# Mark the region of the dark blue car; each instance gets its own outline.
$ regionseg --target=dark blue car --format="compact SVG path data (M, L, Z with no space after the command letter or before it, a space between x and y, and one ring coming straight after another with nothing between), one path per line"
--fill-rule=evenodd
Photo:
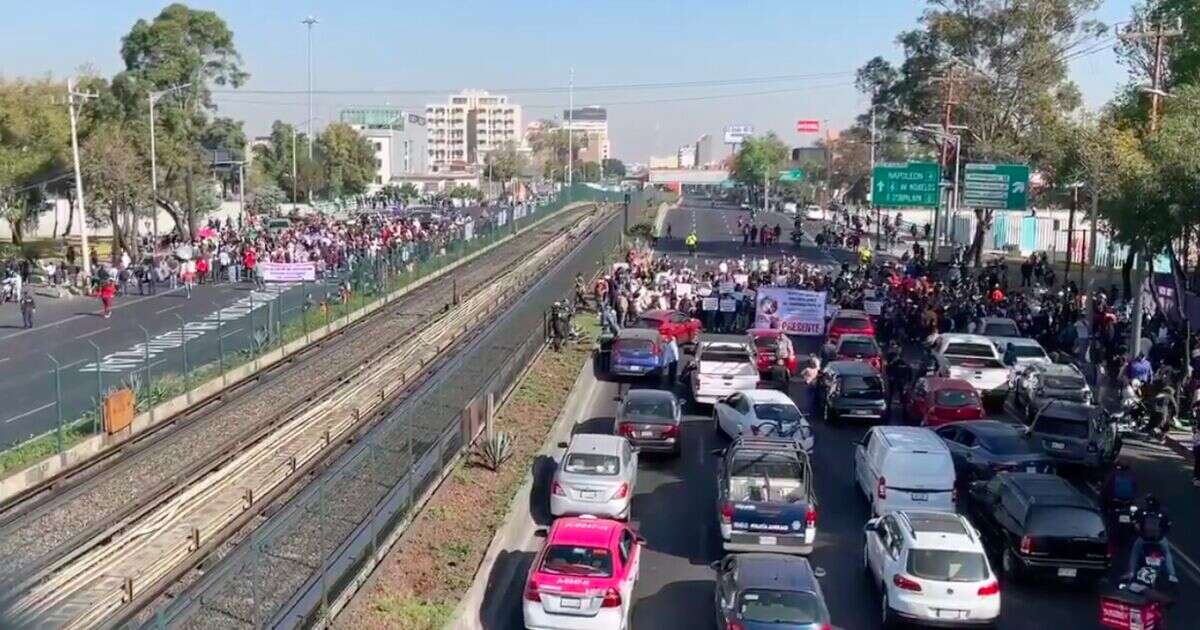
M731 554L712 565L717 573L715 595L715 605L718 629L737 628L741 630L826 630L831 627L831 619L815 574L807 559L789 555L766 553Z
M658 330L626 328L621 330L617 337L611 344L609 370L613 375L639 377L649 375L660 375L664 364L663 341Z

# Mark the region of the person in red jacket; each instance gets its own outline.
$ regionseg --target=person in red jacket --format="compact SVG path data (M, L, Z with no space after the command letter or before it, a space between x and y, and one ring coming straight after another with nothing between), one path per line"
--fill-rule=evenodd
M244 250L242 259L243 273L243 278L246 279L255 280L255 275L256 255L252 247Z
M102 316L107 319L111 317L111 308L116 289L115 283L110 279L106 279L99 284L98 295L102 304Z

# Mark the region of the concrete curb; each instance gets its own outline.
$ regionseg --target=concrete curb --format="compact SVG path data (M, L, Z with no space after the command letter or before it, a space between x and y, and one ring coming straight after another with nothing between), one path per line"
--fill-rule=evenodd
M505 551L536 552L533 534L537 527L528 508L530 495L534 481L531 470L512 499L503 524L497 531L477 569L472 584L455 609L452 619L444 626L444 630L476 630L504 627L504 620L498 618L497 603L510 602L516 597L525 577L517 571L520 565L516 563L509 564L500 575L492 576L496 561ZM588 361L581 369L569 395L537 454L557 458L560 454L557 443L568 439L576 423L598 392L601 382L593 375L593 361ZM485 599L489 592L493 594L492 605L484 609Z
M152 428L170 421L194 405L214 398L229 387L245 381L315 342L325 338L452 271L468 263L536 227L545 221L562 213L597 203L592 201L581 201L568 204L559 210L548 213L524 228L437 270L322 327L266 353L247 363L208 380L179 395L135 416L129 427L112 435L100 433L87 438L67 450L49 457L0 479L0 503L126 443L136 436Z

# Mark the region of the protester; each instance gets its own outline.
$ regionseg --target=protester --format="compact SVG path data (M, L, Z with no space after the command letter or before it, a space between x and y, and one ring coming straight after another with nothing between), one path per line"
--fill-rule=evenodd
M30 329L34 327L34 316L36 309L36 304L32 290L27 287L24 291L20 300L20 308L24 329Z

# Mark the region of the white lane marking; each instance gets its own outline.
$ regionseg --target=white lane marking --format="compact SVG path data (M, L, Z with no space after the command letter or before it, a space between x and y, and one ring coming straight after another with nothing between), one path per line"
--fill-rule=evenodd
M160 314L168 312L182 307L184 304L180 304L173 306L156 311L156 314Z
M244 329L238 328L234 330L221 335L221 339L224 339L231 336L241 332Z
M17 420L54 406L56 402L51 402L13 417L7 419L3 421L4 425Z
M1178 546L1168 541L1172 554L1175 558L1183 560L1188 570L1188 575L1195 583L1200 584L1200 566L1182 551Z
M6 357L4 358L0 358L0 363L3 363L8 361L11 360L12 357Z
M74 338L76 340L80 340L103 332L107 331L111 329L111 327L106 327L94 331L80 335Z

